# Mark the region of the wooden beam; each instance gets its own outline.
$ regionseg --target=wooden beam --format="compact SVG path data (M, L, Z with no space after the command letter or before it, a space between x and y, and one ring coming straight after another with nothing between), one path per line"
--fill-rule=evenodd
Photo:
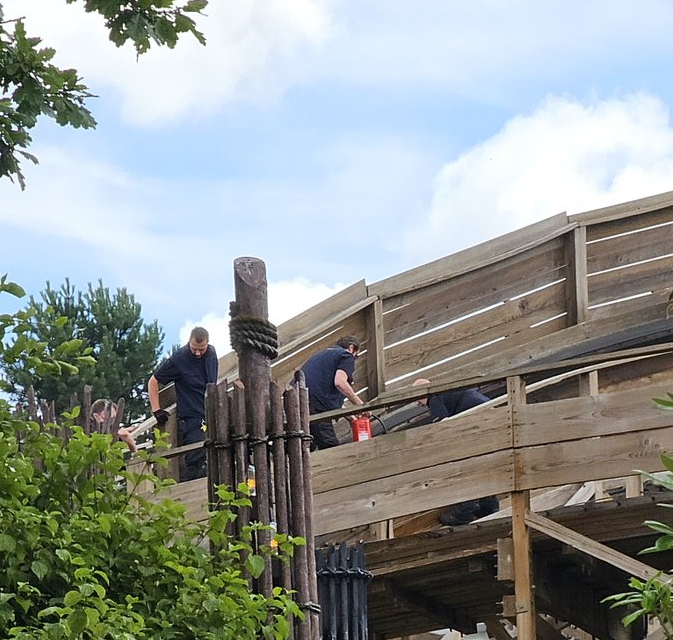
M516 625L518 633L518 640L536 640L535 613L535 604L532 586L531 546L530 533L525 518L530 508L530 491L515 491L511 493L512 517L512 528L516 609ZM513 427L515 408L526 403L526 395L525 384L522 378L518 376L507 377L508 405L510 409L510 420ZM515 463L515 475L519 472Z
M529 511L525 515L525 521L528 526L585 553L610 564L636 577L647 580L657 575L658 571L645 564L578 533L543 516Z
M370 400L378 396L385 391L385 362L383 350L385 345L382 316L382 301L377 297L366 310L365 321L367 329L366 355L367 385L368 386L367 397Z
M380 579L373 582L368 589L369 597L383 593L392 603L394 608L405 610L437 622L439 627L453 627L458 623L455 611L444 603L437 602L430 598L420 596L412 591L405 589L398 584L388 579Z

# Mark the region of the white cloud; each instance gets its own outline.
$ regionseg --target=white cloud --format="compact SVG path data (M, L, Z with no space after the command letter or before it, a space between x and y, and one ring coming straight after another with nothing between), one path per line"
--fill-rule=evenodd
M321 283L315 283L304 277L299 277L291 280L268 283L268 292L269 320L278 326L284 322L335 294L348 285L337 283L331 286ZM230 317L223 317L211 312L207 314L198 320L187 319L179 332L180 344L186 344L189 338L189 334L194 326L203 326L209 331L211 343L215 348L219 356L231 351L228 326Z
M426 225L416 225L415 234L407 234L409 248L425 258L448 254L561 212L576 213L655 194L673 189L673 136L667 106L653 96L638 94L619 100L597 101L587 104L566 98L548 97L531 115L520 115L507 122L500 132L444 166L435 179L434 192Z
M123 115L127 121L145 126L151 126L184 117L197 121L202 115L213 113L224 104L241 99L264 104L302 78L302 59L306 51L320 46L329 38L330 18L326 0L211 0L204 16L197 17L197 24L207 37L207 46L203 47L190 35L184 35L174 50L154 47L137 61L134 50L129 45L118 50L110 41L99 14L86 14L79 3L70 5L52 0L4 0L5 17L25 16L28 32L43 37L43 45L54 46L58 51L57 63L63 66L75 66L95 93L103 85L112 85L121 94Z

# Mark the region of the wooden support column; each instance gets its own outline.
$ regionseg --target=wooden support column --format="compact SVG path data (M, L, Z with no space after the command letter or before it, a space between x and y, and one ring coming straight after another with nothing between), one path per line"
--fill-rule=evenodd
M367 381L368 386L367 399L371 400L379 396L385 389L385 378L384 355L383 351L384 343L384 338L382 314L382 302L380 298L376 298L367 309L365 319L367 335L366 351Z
M257 518L264 524L270 524L269 467L269 457L267 439L269 416L271 370L269 357L259 349L245 344L238 353L239 359L239 374L245 389L245 399L246 415L255 469ZM241 257L234 261L235 308L232 314L234 318L268 323L268 307L266 269L263 260L251 257ZM266 568L260 579L260 592L268 597L271 593L272 583L270 558L265 558ZM269 545L272 536L268 530L259 531L260 543Z
M566 255L567 266L566 273L566 298L567 320L568 326L579 324L587 320L588 302L587 256L586 245L586 226L578 226L571 235L567 234Z
M513 546L516 623L518 634L518 640L536 640L535 604L532 581L531 550L530 532L526 520L526 516L530 508L530 497L529 490L511 492L512 514L512 530ZM507 379L508 403L514 441L516 442L516 407L526 403L526 396L525 383L520 376L514 376ZM515 474L520 472L515 461Z

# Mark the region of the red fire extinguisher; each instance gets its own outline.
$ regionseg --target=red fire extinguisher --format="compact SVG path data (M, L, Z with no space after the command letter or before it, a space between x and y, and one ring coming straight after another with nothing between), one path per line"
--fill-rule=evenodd
M351 424L353 437L353 442L368 440L372 439L372 435L370 421L369 417L357 417L351 420Z

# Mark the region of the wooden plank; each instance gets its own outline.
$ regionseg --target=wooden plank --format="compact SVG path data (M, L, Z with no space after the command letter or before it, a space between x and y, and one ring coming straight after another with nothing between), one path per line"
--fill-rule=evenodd
M500 237L407 271L368 286L368 294L378 296L384 299L407 291L426 287L436 282L448 279L484 266L501 261L511 256L531 249L573 229L576 224L569 224L565 212L556 215Z
M511 446L512 434L507 421L507 407L487 408L464 417L459 415L447 420L408 430L387 434L368 441L345 444L334 448L314 452L311 457L311 465L314 493L319 494L335 489L356 485L442 464L498 451ZM407 513L416 513L419 508Z
M631 296L657 291L670 289L670 274L673 269L673 256L669 255L652 261L622 268L617 270L597 274L589 277L589 302L590 306L601 304Z
M648 580L656 575L658 571L647 565L618 552L607 546L593 540L536 513L526 512L525 517L526 524L531 527L582 552L605 562L643 580Z
M383 302L386 344L390 345L437 326L529 292L565 277L566 273L566 258L562 237L536 247L529 252L517 255L495 264L415 290L390 297Z
M621 235L590 244L587 248L587 256L588 272L592 274L608 269L612 269L635 263L660 257L669 254L673 251L673 222L669 224L652 228L627 235Z
M458 503L470 499L513 489L513 457L510 451L503 451L421 469L342 488L315 494L314 499L314 518L315 534L319 535L350 528L357 524L367 524Z
M652 212L673 206L673 191L668 191L663 193L597 209L568 216L569 222L581 224L588 226L592 225L596 226L603 223L619 221L625 218L638 217L643 218L648 212Z
M597 437L590 437L574 441L546 444L541 446L527 447L515 450L515 462L517 471L516 486L520 489L531 489L555 486L576 482L628 476L639 470L652 472L664 470L660 457L662 453L673 449L673 428L664 428Z
M575 229L573 233L565 235L566 243L566 258L568 265L566 283L566 308L568 325L577 324L586 320L588 304L587 261L586 227L580 226Z
M554 332L553 336L546 335L527 341L525 349L521 349L521 345L503 346L496 355L476 360L473 363L454 367L451 374L451 379L468 379L489 374L510 369L522 369L527 365L539 363L544 360L555 361L579 357L600 349L620 347L622 341L631 344L646 337L651 340L658 335L673 333L670 321L666 321L664 309L646 307L639 311L609 316L598 321L587 322Z
M385 342L384 338L382 304L380 299L376 299L367 309L365 313L366 337L366 346L367 398L372 399L385 391L385 381L386 377L384 351Z
M527 515L529 507L529 491L517 491L512 493L512 527L514 566L514 577L517 638L521 640L536 640L536 633L535 628L536 622L535 601L532 582L531 549L530 535L527 524Z
M386 349L386 370L389 378L394 378L407 372L428 367L443 360L474 349L500 338L527 333L532 326L565 312L565 286L560 282L517 300L511 300L503 304L435 331L428 333Z
M517 407L513 408L514 429L513 434L515 446L519 447L540 445L627 432L635 432L673 426L673 411L666 411L657 407L651 398L658 397L666 397L666 392L673 387L673 372L671 372L670 384L664 384L644 387L608 394L567 399Z
M587 317L587 322L595 322L610 318L616 315L628 314L652 308L654 316L665 317L669 291L667 290L653 292L630 300L625 300L611 304L592 308L588 310Z

